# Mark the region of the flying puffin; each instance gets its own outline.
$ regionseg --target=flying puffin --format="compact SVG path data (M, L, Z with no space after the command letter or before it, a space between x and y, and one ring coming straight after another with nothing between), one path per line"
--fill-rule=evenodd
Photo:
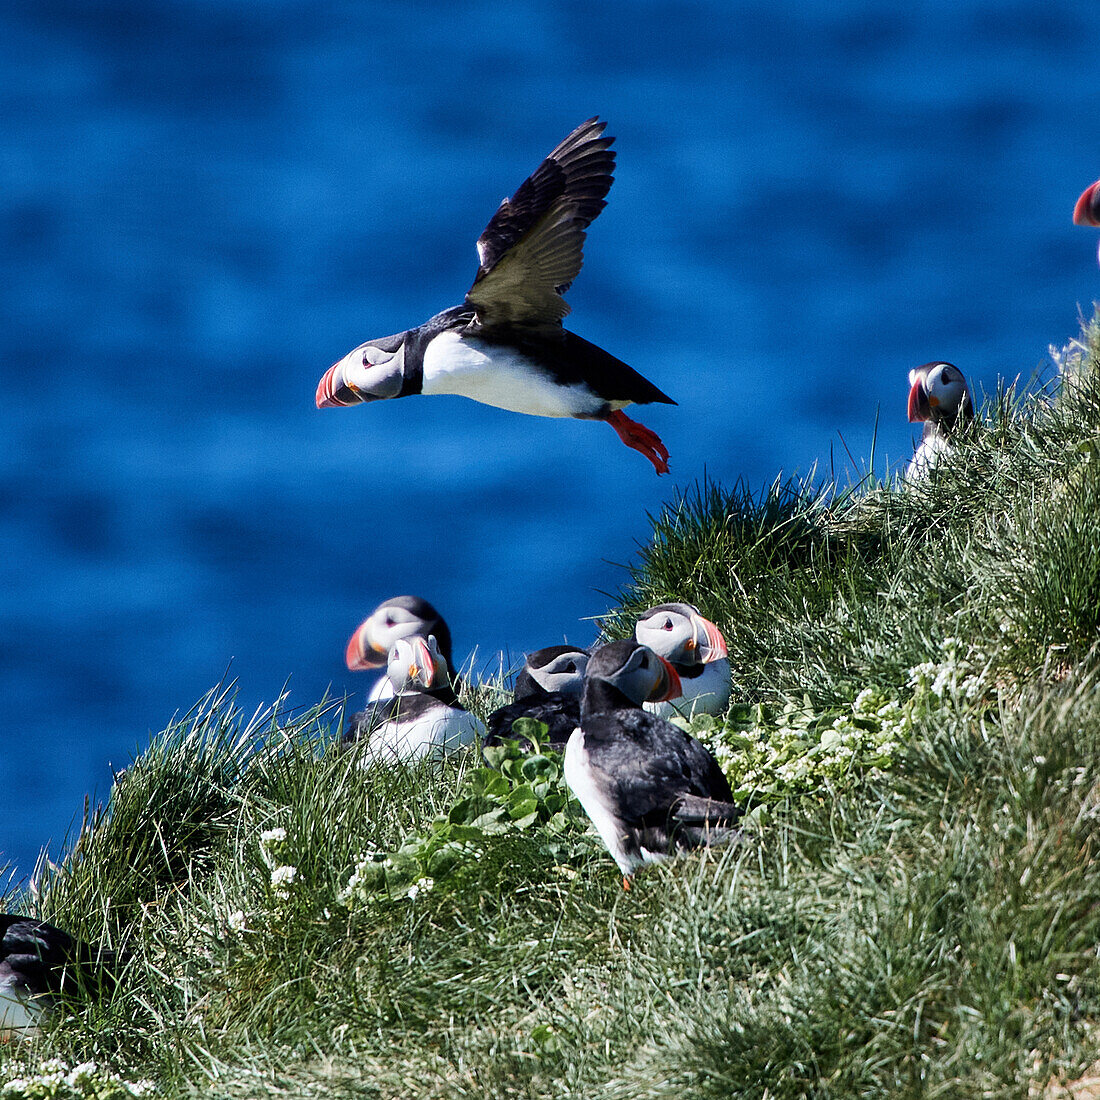
M389 653L395 641L401 638L435 636L441 656L453 668L452 643L450 630L440 614L428 601L416 596L397 596L383 602L358 626L349 639L346 647L345 658L348 669L354 671L384 668L387 664ZM368 702L391 697L394 691L387 676L383 675L368 694Z
M493 711L488 718L487 746L500 744L507 739L515 739L528 751L534 748L528 738L512 734L512 724L520 718L530 718L547 724L546 745L561 752L580 720L580 696L589 655L589 651L566 645L557 645L544 648L527 655L524 666L517 678L514 691L514 701Z
M1073 224L1096 227L1100 227L1100 179L1087 188L1080 196L1075 205L1073 217ZM1100 258L1100 250L1097 257Z
M418 394L457 394L503 409L540 416L606 420L624 443L648 457L659 474L668 472L668 451L654 432L624 415L623 407L633 403L677 403L626 364L561 326L570 308L562 298L582 267L585 232L604 206L613 177L612 138L602 136L606 124L595 117L582 124L558 145L511 197L503 200L477 242L479 268L464 301L408 331L364 342L328 369L316 389L318 409Z
M701 615L697 608L685 603L674 602L657 605L644 612L636 622L634 636L636 641L647 646L673 666L681 681L681 694L674 699L645 704L645 709L666 718L678 714L688 717L696 713L715 715L725 713L731 694L731 674L725 639L716 625Z
M81 943L59 928L46 922L14 914L0 914L0 1039L33 1034L45 1019L54 1012L65 998L85 990L92 992L108 992L115 980L111 971L121 960L115 952Z
M964 376L958 368L948 362L936 361L915 368L909 372L910 389L908 401L908 418L910 422L925 422L921 441L906 471L905 479L911 481L926 476L942 454L950 452L950 437L960 420L964 425L974 420L973 404Z
M443 757L475 742L481 734L481 723L459 703L450 681L448 665L434 636L426 638L412 636L395 640L388 657L387 675L395 694L390 699L378 701L373 709L354 717L343 737L344 746L363 742L369 760L414 762L427 757Z
M731 788L716 760L702 744L664 719L642 710L642 703L674 697L679 689L678 676L670 663L631 639L600 647L589 660L581 702L581 726L569 737L564 760L564 775L623 874L623 889L630 889L630 876L645 862L664 861L676 852L732 839L739 835L734 828L743 811L733 800Z

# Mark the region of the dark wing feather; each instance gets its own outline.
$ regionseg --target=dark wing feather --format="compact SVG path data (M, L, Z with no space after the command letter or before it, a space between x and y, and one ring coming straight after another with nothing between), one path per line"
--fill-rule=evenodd
M615 781L614 797L627 824L669 818L680 800L690 796L733 804L733 795L727 779L711 753L698 741L661 718L639 710L620 710L609 713L592 715L584 720L585 744L594 765Z
M547 725L545 744L558 751L563 751L570 736L580 721L579 699L572 696L565 696L558 692L548 693L544 692L537 696L530 696L499 708L490 714L487 725L488 731L484 744L488 746L501 744L506 738L519 742L526 752L534 748L529 739L512 733L512 724L520 718L531 718Z
M115 983L111 969L124 961L116 952L77 942L68 933L46 922L11 914L0 914L0 976L30 994L49 1000L76 992L82 983L92 989L109 988Z
M503 201L477 242L480 266L466 299L483 326L505 325L556 326L570 310L562 295L582 268L585 230L604 207L606 195L612 183L615 154L609 149L613 139L602 135L606 124L593 117L581 125L556 147L513 196Z

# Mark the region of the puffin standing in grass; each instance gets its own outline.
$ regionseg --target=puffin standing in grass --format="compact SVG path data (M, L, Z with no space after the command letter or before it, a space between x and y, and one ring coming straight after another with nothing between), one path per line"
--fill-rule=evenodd
M423 638L414 636L396 639L389 653L387 675L395 694L390 699L378 701L373 709L354 717L343 737L344 746L361 742L370 761L413 762L429 757L441 758L475 742L481 734L481 723L459 703L452 686L447 663L434 636Z
M440 653L449 667L453 667L452 646L450 630L441 615L428 601L416 596L397 596L383 602L355 629L346 646L345 659L348 669L354 671L385 668L392 645L401 638L434 636ZM368 695L368 702L391 697L394 691L387 676L382 676Z
M624 889L630 889L630 877L643 863L664 861L677 852L726 841L739 836L735 826L743 811L735 802L729 783L714 757L701 743L667 721L642 709L642 703L675 697L679 689L679 678L670 663L631 639L602 646L589 660L581 702L581 725L569 738L564 761L564 777L622 872Z
M322 408L421 394L458 394L492 406L530 415L604 420L615 429L623 443L646 456L660 475L668 472L668 452L656 433L627 417L621 410L630 403L675 402L637 372L601 348L564 329L561 322L570 310L563 297L582 267L585 232L604 206L613 178L614 156L602 121L593 117L570 133L511 197L503 200L477 242L479 268L463 303L440 313L411 330L364 342L327 370L316 389L316 405Z
M728 708L731 692L731 672L725 639L717 626L690 604L674 602L656 605L643 613L636 622L634 636L636 641L647 646L673 666L680 678L681 694L673 699L645 704L645 709L665 718L678 714L689 717L697 713L720 715Z
M589 651L566 645L558 645L544 648L527 655L524 666L516 680L513 703L498 708L489 715L486 746L497 745L508 739L516 739L528 752L534 747L528 738L512 734L512 724L520 718L530 718L547 725L546 746L562 752L570 736L580 723L580 697L589 656Z
M908 417L910 422L924 422L921 441L907 469L904 479L911 481L926 476L942 454L950 452L950 437L960 423L964 425L973 421L974 416L972 400L963 373L951 363L936 361L915 368L909 372L910 389L908 401Z
M80 943L63 930L44 921L9 913L0 915L0 1039L33 1034L44 1020L54 1013L65 998L82 992L108 992L115 980L112 970L120 961L115 952Z
M1100 179L1085 189L1076 202L1073 215L1073 222L1077 225L1100 227ZM1100 249L1098 249L1098 259L1100 259Z

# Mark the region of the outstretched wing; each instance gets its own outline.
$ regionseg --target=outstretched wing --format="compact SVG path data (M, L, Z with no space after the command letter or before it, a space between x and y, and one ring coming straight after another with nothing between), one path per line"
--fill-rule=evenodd
M615 155L610 149L613 138L602 136L606 124L595 117L582 124L557 146L511 198L505 198L477 242L480 267L466 298L483 326L506 325L542 326L557 325L570 310L562 296L582 267L585 231L606 204L604 199L612 183Z

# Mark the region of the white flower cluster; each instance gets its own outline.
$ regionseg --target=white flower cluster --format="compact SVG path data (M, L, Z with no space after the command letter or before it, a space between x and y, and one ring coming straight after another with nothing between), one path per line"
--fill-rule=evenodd
M337 898L340 903L351 908L366 902L371 893L371 887L376 882L380 868L383 872L394 865L389 856L382 860L377 860L377 853L368 852L361 856L348 882Z
M911 708L874 687L862 690L851 704L837 712L815 713L808 705L789 704L772 720L765 717L763 708L756 708L748 728L692 729L712 750L736 791L780 794L813 789L826 780L842 782L865 768L887 768L912 729Z
M289 898L298 874L297 868L289 865L281 865L271 869L270 881L273 892L284 900Z
M422 892L429 892L434 886L434 880L429 877L424 877L410 885L406 894L407 898L414 899Z
M13 1078L0 1087L0 1100L128 1100L156 1095L159 1089L149 1080L128 1081L94 1062L87 1062L71 1067L59 1059L51 1059L40 1064L38 1073L31 1076Z
M955 638L946 638L943 643L945 658L939 663L927 661L910 668L908 682L917 696L928 693L940 700L946 697L973 699L979 697L984 691L983 677L975 670L966 653L962 642Z

